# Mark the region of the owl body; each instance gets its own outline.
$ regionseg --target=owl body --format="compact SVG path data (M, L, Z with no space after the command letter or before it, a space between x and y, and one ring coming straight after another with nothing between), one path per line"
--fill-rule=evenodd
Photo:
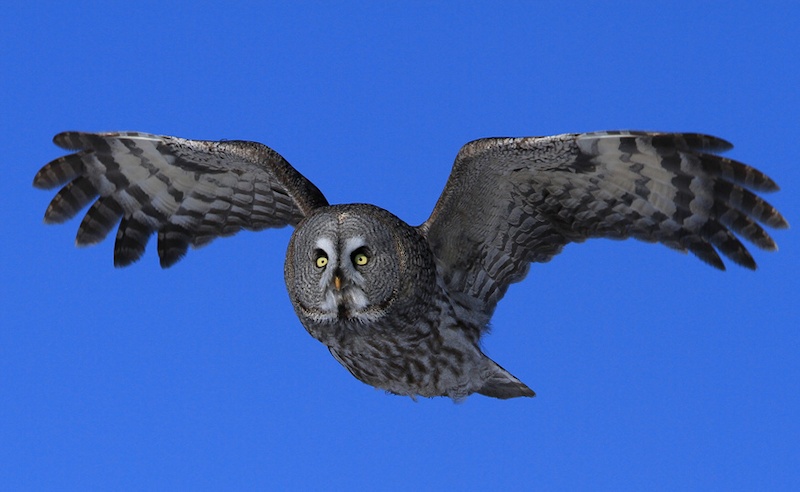
M458 152L445 188L427 221L415 228L387 211L370 204L330 205L320 190L273 149L255 142L192 140L134 132L99 133L63 132L53 139L59 147L76 151L45 164L33 180L40 189L63 186L47 206L45 222L61 223L89 207L78 229L77 245L100 243L116 227L114 266L127 266L143 256L148 239L155 233L161 267L171 267L189 250L243 229L254 230L291 225L295 227L286 255L284 276L290 299L303 327L360 381L395 394L462 398L475 392L500 399L535 395L533 391L481 352L480 341L495 309L510 285L525 278L531 264L548 261L569 243L599 237L659 242L680 252L690 252L716 268L725 269L721 255L746 268L755 269L756 263L739 237L769 251L778 248L763 226L786 229L788 222L756 192L773 192L779 188L767 175L747 165L718 155L732 146L722 139L702 134L625 131L609 131L541 137L487 138L466 143Z
M285 262L285 278L291 301L302 324L312 336L327 346L334 357L361 381L396 394L412 396L449 396L458 400L474 392L493 393L515 391L521 395L533 392L483 354L478 345L483 326L457 306L449 296L428 243L421 233L384 209L368 204L348 204L320 208L298 225L290 241Z

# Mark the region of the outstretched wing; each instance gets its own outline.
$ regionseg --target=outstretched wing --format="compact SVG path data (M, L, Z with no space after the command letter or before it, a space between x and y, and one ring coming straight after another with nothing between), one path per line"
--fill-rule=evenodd
M527 273L530 262L546 262L561 251L565 244L596 237L625 239L631 237L650 242L660 242L679 251L690 251L716 268L725 269L718 251L743 267L755 269L755 261L733 232L765 250L776 250L776 245L758 222L777 228L789 227L779 212L752 191L770 192L779 189L771 179L754 168L713 154L733 147L725 140L703 135L620 131L523 138L491 138L472 141L460 149L445 189L429 219L418 228L427 237L449 289L470 309L490 315L510 283L520 281Z
M78 246L101 242L120 220L114 251L115 266L125 266L141 258L150 235L157 232L160 263L165 268L177 262L186 252L189 245L201 246L220 236L232 235L242 229L255 230L296 224L313 209L328 204L323 194L274 150L259 143L242 141L201 141L131 132L93 134L77 132L65 132L54 136L54 143L63 148L79 151L50 162L39 171L34 179L34 186L47 189L66 184L51 201L45 213L45 223L61 223L74 216L87 205L94 201L80 224L76 240Z

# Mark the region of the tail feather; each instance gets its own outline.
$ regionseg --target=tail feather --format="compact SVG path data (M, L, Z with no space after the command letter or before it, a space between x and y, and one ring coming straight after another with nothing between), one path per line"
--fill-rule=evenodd
M485 379L484 384L477 392L486 396L502 399L506 399L518 397L535 397L535 392L507 371L493 361L487 358L489 365L488 369L489 373Z

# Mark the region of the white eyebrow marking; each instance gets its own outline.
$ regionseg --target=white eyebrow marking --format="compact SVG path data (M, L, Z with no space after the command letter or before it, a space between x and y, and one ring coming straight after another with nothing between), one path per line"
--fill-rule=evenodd
M345 255L349 255L351 253L355 250L365 245L366 243L364 237L360 236L354 236L356 237L346 238L344 246L344 251Z
M323 250L330 258L334 257L335 250L333 242L329 238L325 237L321 237L316 240L315 245L318 248Z

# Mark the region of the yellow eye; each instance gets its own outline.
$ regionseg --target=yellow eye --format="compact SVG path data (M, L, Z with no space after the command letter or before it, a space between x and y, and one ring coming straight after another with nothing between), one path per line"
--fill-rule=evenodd
M316 259L316 266L319 268L324 268L328 263L328 258L325 256L321 256Z
M363 266L367 264L369 260L366 254L362 253L358 253L354 255L353 260L354 264L358 266Z

